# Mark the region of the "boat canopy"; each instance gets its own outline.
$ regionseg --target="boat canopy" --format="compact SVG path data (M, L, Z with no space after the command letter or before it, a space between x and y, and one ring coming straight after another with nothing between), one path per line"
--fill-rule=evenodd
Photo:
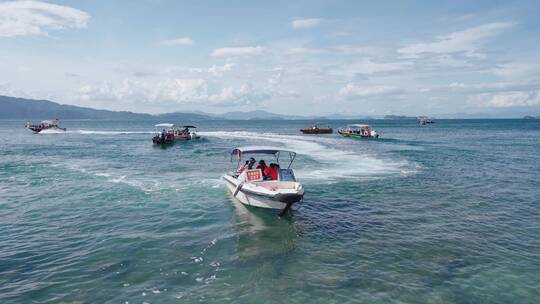
M238 147L232 150L231 155L231 162L234 156L238 156L238 165L239 167L241 162L242 154L246 153L255 154L262 154L273 155L278 163L279 164L281 152L288 153L289 157L289 164L287 168L289 170L293 162L296 157L296 152L278 147L266 146L247 146L243 147Z
M189 125L185 125L187 126L183 126L183 128L197 128L195 126Z
M369 128L369 125L365 124L349 124L348 127L364 128Z
M240 155L244 153L263 154L269 154L274 155L279 153L280 152L286 152L291 153L295 155L297 153L296 152L289 150L277 147L267 146L246 146L244 147L238 147L232 150L231 155Z
M173 128L174 126L174 124L170 123L159 123L161 124L156 124L155 127L160 128L164 127L165 128Z

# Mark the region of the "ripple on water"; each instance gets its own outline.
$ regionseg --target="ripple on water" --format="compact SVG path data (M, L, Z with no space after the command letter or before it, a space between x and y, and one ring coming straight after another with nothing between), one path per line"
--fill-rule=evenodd
M382 302L425 303L533 303L537 302L540 253L537 166L540 128L513 122L461 122L444 121L430 129L402 122L375 121L385 136L394 139L382 141L352 141L335 136L309 137L295 133L304 122L203 122L205 140L159 149L150 145L148 129L137 122L69 122L82 125L64 134L41 136L18 131L21 126L0 121L0 135L9 141L0 144L0 303L112 303L227 302L366 303ZM279 220L275 214L245 207L232 200L218 177L229 168L229 150L236 145L268 145L279 145L299 151L295 171L308 190L304 200L291 215Z

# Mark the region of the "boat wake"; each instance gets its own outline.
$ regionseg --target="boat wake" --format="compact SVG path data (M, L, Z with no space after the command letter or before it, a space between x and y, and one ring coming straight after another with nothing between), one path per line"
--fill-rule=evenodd
M109 183L118 184L123 184L140 190L148 194L153 192L168 191L181 192L198 187L207 187L215 189L223 186L221 179L217 178L213 175L202 177L198 175L191 176L183 175L179 176L176 172L160 172L159 176L148 172L144 173L142 171L125 169L112 169L113 166L96 159L91 160L72 162L64 162L55 164L54 167L62 167L69 170L96 177Z
M135 134L153 134L156 132L148 131L108 131L88 130L76 130L72 131L67 131L67 133L77 134L88 135L116 135Z
M297 175L304 179L310 179L334 181L343 178L362 178L369 179L382 177L396 174L403 175L412 174L418 171L419 166L411 163L405 160L397 160L393 158L386 158L379 156L375 156L372 151L365 151L359 152L342 149L343 144L342 138L328 138L305 136L285 135L270 133L259 133L240 131L233 132L218 131L214 132L200 132L201 135L212 137L242 139L250 141L259 141L261 140L281 145L293 150L314 160L317 163L308 163L297 165L296 169Z

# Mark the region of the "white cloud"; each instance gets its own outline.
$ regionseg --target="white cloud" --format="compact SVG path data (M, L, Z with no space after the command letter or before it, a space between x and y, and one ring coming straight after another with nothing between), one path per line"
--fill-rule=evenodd
M536 63L508 63L506 64L502 64L498 66L493 69L493 73L498 76L506 78L513 78L517 77L528 76L531 74L540 74L540 64Z
M119 83L104 82L98 85L85 85L79 88L79 94L82 100L89 101L116 101L128 103L142 103L159 105L170 104L200 104L218 106L246 105L255 104L270 98L269 94L255 90L250 84L244 83L237 87L229 86L212 91L208 82L203 79L193 78L195 79L169 79L156 82L152 81L142 81L126 79Z
M268 86L271 87L275 87L279 86L282 82L284 77L285 71L285 69L281 67L277 67L272 70L272 74L270 76L267 81Z
M36 1L11 1L0 3L0 37L9 37L33 35L47 35L49 31L59 30L71 28L86 28L90 17L87 13L71 7Z
M352 34L351 32L345 31L337 31L332 34L335 36L340 37L351 36Z
M456 58L455 56L447 54L441 54L432 59L434 60L431 65L435 67L436 68L443 68L447 67L452 68L460 68L471 67L473 66L467 58Z
M180 37L182 38L178 38L167 40L162 41L161 44L169 46L192 46L194 43L192 39L188 37Z
M226 87L222 89L220 93L216 94L210 95L208 99L211 104L218 106L227 106L250 105L257 104L272 97L269 94L256 91L253 86L247 83L243 83L239 88L230 87Z
M227 63L222 66L218 66L214 65L212 67L208 68L208 73L209 73L215 76L222 76L225 72L229 72L233 70L233 67L236 65L233 63Z
M436 37L434 42L421 43L411 44L398 49L398 53L405 57L412 58L416 58L423 54L444 54L461 53L465 56L471 58L477 58L481 59L486 56L478 51L486 39L497 35L503 31L508 29L514 26L514 23L508 22L495 22L471 28L461 31L453 32L443 36Z
M518 91L530 91L540 89L540 83L533 81L514 81L512 82L500 82L480 83L468 84L461 82L454 82L447 86L438 88L444 90L448 88L453 90L468 93L482 93L495 92Z
M260 46L257 46L253 47L234 47L220 48L216 49L212 52L212 56L215 57L222 57L243 56L258 55L262 53L266 50L264 47Z
M325 52L325 49L314 48L296 47L294 48L289 48L286 52L287 54L298 55L312 55L321 54Z
M480 94L476 96L471 97L471 101L483 107L505 108L512 107L527 107L536 106L540 105L540 91L521 92L517 91L511 91L509 92L505 92L493 94L489 93Z
M344 87L339 90L338 95L344 97L348 98L357 97L365 97L381 95L385 95L396 94L402 92L402 90L396 87L383 85L364 86L360 86L352 83L349 83Z
M156 89L150 89L148 96L150 100L159 102L160 100L171 101L178 103L190 103L204 101L208 96L208 84L206 80L202 79L173 79L171 80L167 80L157 83Z
M321 19L315 18L311 18L307 19L297 19L292 21L291 23L291 27L295 29L305 29L314 28L320 25L322 21Z
M340 66L331 73L336 74L343 74L347 75L352 76L360 74L364 74L369 75L378 73L396 71L406 69L412 66L412 63L407 61L397 62L375 62L370 59L364 59L359 61L353 62L349 62L345 64Z
M202 79L174 79L157 82L152 82L126 79L119 83L104 82L98 85L84 85L78 90L83 100L96 100L101 101L105 100L112 101L157 102L168 102L173 101L177 103L186 103L199 101L208 97L207 92L208 87L206 81Z
M214 76L223 76L226 72L230 72L234 69L235 65L234 63L226 63L222 66L214 65L210 66L212 67L206 68L191 67L179 66L169 66L162 70L161 74L165 75L186 74L208 74Z
M374 47L363 47L347 45L338 45L340 46L331 47L331 51L332 50L342 53L349 54L369 54L374 55L381 51L381 50L378 49Z

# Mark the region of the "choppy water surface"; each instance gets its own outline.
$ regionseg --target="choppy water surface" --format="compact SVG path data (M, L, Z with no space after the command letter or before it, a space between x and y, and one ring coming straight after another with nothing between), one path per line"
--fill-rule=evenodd
M297 130L310 122L268 121L217 121L195 122L204 140L181 143L166 149L153 147L150 140L153 122L63 121L67 134L32 134L22 128L24 121L0 121L0 303L349 303L540 303L540 122L521 120L438 121L434 126L418 126L412 121L370 121L382 133L383 139L376 141L345 139L337 135L303 136ZM288 218L278 219L275 214L243 207L231 200L219 176L230 168L228 152L239 145L275 145L297 150L296 174L307 190L305 199ZM348 122L329 121L335 129Z

